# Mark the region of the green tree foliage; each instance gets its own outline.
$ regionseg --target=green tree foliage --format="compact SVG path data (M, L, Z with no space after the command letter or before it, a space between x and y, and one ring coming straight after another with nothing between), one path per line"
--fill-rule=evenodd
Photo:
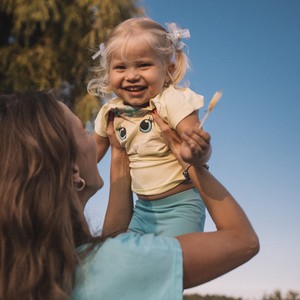
M92 63L91 56L93 51L103 40L110 30L122 21L133 16L142 15L143 13L136 0L44 0L0 0L0 92L7 93L32 89L41 90L54 88L68 96L70 102L73 106L86 95L86 90L88 70ZM84 107L83 115L87 115L90 108ZM94 100L94 105L98 102ZM85 106L81 104L81 109Z

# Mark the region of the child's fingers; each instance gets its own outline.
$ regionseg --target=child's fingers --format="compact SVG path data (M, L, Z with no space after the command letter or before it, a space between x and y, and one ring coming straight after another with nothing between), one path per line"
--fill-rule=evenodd
M189 147L189 148L192 154L193 152L194 158L203 156L209 149L210 147L210 135L204 132L201 132L201 130L194 130L188 129L183 133L181 137L184 142L185 147Z
M184 133L182 135L182 139L184 139L187 143L191 144L194 143L202 145L211 143L210 142L210 137L209 133L206 132L201 129L196 128L192 129L186 129Z

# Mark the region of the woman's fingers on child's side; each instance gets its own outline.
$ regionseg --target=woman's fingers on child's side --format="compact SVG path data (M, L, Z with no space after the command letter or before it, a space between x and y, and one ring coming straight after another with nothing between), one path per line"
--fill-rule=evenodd
M159 126L162 132L167 131L170 129L170 128L166 122L159 116L156 110L153 110L152 115L154 120Z
M155 111L152 115L155 122L157 123L161 130L163 138L166 143L171 150L173 151L176 146L181 144L181 140L177 133L177 132L170 128L170 127Z
M114 122L114 116L113 112L109 112L107 124L107 135L109 139L110 145L117 146L118 146L119 148L120 144L117 139L114 129L113 120Z
M114 116L113 112L110 111L108 114L107 129L107 133L111 135L112 134L114 130L113 125Z

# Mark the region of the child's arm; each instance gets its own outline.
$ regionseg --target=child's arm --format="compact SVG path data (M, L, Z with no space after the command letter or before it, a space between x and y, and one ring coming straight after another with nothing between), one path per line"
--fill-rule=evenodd
M178 133L180 137L185 131L185 130L189 128L193 128L197 126L199 127L200 123L197 112L195 111L189 115L179 122L176 128L177 133ZM203 149L203 150L199 155L199 160L200 164L205 164L209 159L211 155L211 147L210 143L203 140L201 145Z
M97 147L97 162L99 162L104 156L108 149L110 145L108 137L103 137L99 135L95 132L94 131L94 136L93 134Z

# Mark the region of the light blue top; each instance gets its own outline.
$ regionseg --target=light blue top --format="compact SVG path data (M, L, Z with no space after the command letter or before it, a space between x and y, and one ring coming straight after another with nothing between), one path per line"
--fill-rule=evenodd
M89 255L77 269L75 286L72 296L72 300L143 300L182 300L183 296L183 276L182 251L179 242L174 238L163 236L155 236L151 234L142 235L131 232L121 234L114 238L109 238Z

